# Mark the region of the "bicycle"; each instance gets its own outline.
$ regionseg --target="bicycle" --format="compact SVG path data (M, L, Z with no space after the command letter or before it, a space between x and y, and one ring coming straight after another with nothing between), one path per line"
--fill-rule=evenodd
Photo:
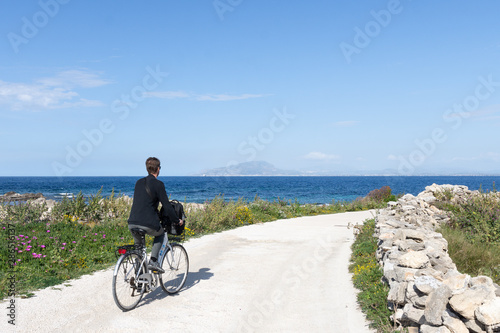
M168 234L165 235L163 243L159 253L158 262L165 273L153 272L148 269L148 258L145 243L145 231L139 228L135 228L130 230L141 239L141 243L137 246L131 245L122 246L117 249L120 256L117 261L113 274L112 290L115 303L123 311L128 311L134 309L138 304L146 292L153 291L159 286L168 294L175 294L184 286L188 273L189 265L189 261L187 253L184 247L176 241L183 240L178 236L172 236L174 243L169 243Z

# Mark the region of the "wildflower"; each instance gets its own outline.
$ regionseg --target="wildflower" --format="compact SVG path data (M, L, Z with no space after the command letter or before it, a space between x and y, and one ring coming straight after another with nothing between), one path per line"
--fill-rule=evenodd
M103 238L106 238L106 235L103 235Z
M32 237L34 238L32 239L37 240L37 237L35 236Z
M72 241L72 243L76 243L76 241Z
M20 234L19 237L23 237L25 236Z
M22 253L24 251L20 250L19 249L18 253Z
M66 249L64 248L66 247L61 247L62 250Z
M63 246L67 245L65 244L67 243L62 243Z
M47 230L47 233L50 233L50 230Z
M93 239L94 243L96 240L97 239Z
M41 248L45 248L47 246L43 245L40 245Z

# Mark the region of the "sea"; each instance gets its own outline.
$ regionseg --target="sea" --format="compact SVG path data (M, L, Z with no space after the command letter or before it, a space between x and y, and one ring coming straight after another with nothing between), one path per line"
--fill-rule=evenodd
M181 201L201 203L211 200L218 196L222 197L226 200L236 200L240 198L251 201L258 197L265 200L273 201L277 199L295 202L317 204L327 204L333 201L352 201L359 197L364 197L371 191L388 185L394 194L411 194L416 195L433 183L440 184L465 185L471 190L481 189L485 191L497 190L494 185L500 183L500 176L330 176L286 176L280 177L251 176L195 177L191 176L181 177L160 176L159 178L165 185L169 198ZM81 192L85 197L96 196L100 191L102 196L106 197L112 194L133 196L135 182L142 177L0 177L0 195L13 191L19 193L41 193L48 199L60 200L65 197L71 198Z

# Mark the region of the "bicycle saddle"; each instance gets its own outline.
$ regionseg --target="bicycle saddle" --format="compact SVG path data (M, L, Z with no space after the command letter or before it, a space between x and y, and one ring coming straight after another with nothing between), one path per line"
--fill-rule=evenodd
M137 234L142 236L146 235L147 232L143 229L139 228L134 228L130 229L131 232L135 234Z

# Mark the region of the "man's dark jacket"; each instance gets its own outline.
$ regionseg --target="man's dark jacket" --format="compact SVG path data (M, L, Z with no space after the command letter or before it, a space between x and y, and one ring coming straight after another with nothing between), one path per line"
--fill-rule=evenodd
M165 217L169 217L171 222L178 223L179 219L176 214L174 209L168 199L165 188L164 183L152 175L151 174L146 177L138 180L135 186L133 202L128 222L130 224L148 227L154 230L159 230L160 226L160 220L158 214L157 214L159 202L161 202L164 208L163 213ZM146 192L146 181L150 190L151 196Z

